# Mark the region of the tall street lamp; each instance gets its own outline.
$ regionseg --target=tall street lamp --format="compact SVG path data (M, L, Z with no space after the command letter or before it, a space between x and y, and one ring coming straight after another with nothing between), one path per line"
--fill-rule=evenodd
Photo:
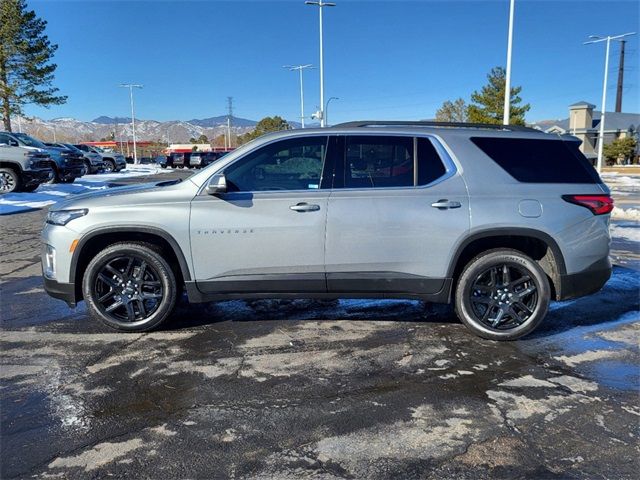
M118 86L125 88L129 88L130 94L132 129L133 144L134 162L136 164L138 163L137 156L136 142L135 123L134 101L133 94L133 89L136 88L142 89L144 85L136 84L121 84Z
M505 92L503 114L503 125L509 125L510 119L510 94L511 72L512 43L513 37L513 28L514 18L515 0L510 0L510 7L509 20L508 33L507 56L506 70L505 87Z
M601 172L603 155L604 135L605 122L606 102L606 94L608 78L610 44L611 40L617 40L627 36L633 35L637 32L631 32L624 34L604 37L593 35L589 36L592 40L583 43L586 44L584 45L606 41L605 66L604 71L603 90L602 94L601 113L598 140L598 147L597 168L598 172Z
M282 67L292 71L299 71L300 92L301 120L301 127L305 128L304 104L303 81L303 70L309 68L313 69L314 67L310 64L303 65L296 65L294 66L290 65L286 65Z
M324 63L323 54L323 7L333 7L337 5L335 3L323 2L323 0L317 1L305 1L305 4L317 6L319 7L319 34L320 56L320 63L319 67L320 79L320 116L321 128L326 126L324 111L324 74L323 67Z
M329 104L331 101L332 100L339 100L339 97L330 97L327 101L325 106L324 115L326 125L329 126L328 121L328 110Z

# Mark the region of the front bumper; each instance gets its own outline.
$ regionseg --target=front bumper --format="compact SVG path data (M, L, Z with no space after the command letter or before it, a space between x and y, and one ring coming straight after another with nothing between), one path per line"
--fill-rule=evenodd
M75 284L71 283L63 283L43 277L45 290L51 297L65 301L72 308L76 306Z
M85 168L83 164L82 166L66 167L61 167L59 170L59 174L62 179L78 178L85 174Z
M44 183L52 179L54 175L53 171L50 167L45 169L31 170L24 170L22 173L22 178L23 184L27 186Z
M560 275L559 286L556 297L557 300L565 300L585 296L597 292L604 286L611 276L612 270L612 266L609 257L605 257L591 265L587 268L580 272L570 274Z

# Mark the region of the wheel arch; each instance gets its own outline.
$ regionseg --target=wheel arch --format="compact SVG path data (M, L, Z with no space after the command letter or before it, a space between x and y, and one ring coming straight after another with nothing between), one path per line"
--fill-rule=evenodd
M23 170L21 165L17 162L5 161L0 161L0 168L9 168L14 170L19 174L21 174Z
M70 280L75 286L76 301L82 298L82 278L91 259L100 251L110 244L126 241L134 241L150 243L159 246L166 255L166 259L172 267L179 283L183 283L191 280L190 270L184 254L177 241L167 232L158 228L141 226L111 226L91 231L81 237L74 251L70 266Z
M497 248L512 248L526 254L535 260L542 268L549 278L552 291L552 297L557 297L560 291L561 275L566 275L566 266L562 252L556 241L548 234L539 230L526 228L497 228L476 232L463 239L458 246L449 266L447 276L454 279L454 287L465 265L476 256L484 251Z

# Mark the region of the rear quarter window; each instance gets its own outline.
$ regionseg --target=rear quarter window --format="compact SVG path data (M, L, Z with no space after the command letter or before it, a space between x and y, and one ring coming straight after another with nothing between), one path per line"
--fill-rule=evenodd
M495 162L516 180L526 183L564 183L575 184L600 183L600 179L597 173L583 154L579 151L577 142L551 139L535 139L484 137L472 137L471 141Z

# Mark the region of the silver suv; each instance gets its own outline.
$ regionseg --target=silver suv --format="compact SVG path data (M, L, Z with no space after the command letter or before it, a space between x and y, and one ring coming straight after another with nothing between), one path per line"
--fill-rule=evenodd
M186 180L126 187L76 197L51 209L43 231L43 270L47 292L73 306L83 298L93 316L121 331L143 331L157 327L168 318L184 290L190 302L251 298L407 298L433 302L453 302L459 318L477 335L494 340L513 340L529 333L543 320L551 299L563 300L597 292L610 277L609 244L609 215L614 206L607 188L579 150L575 137L550 135L522 127L422 122L354 122L325 129L304 129L268 134L238 149Z

